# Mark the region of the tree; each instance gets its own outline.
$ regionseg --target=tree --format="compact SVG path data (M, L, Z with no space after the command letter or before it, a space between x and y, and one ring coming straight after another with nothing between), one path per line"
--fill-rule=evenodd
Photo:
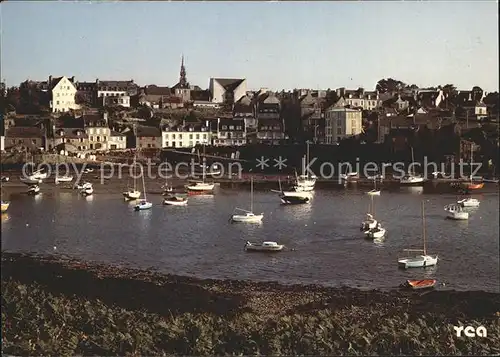
M483 90L479 87L478 86L474 86L472 89L472 100L475 102L480 101L483 95Z
M376 89L377 90L381 93L391 93L393 94L398 93L408 86L404 83L404 82L390 78L386 79L382 79L377 82Z

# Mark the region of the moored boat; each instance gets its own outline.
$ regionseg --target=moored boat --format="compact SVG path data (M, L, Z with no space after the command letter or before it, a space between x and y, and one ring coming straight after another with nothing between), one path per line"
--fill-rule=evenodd
M31 195L35 195L39 193L40 191L40 187L37 185L31 185L33 186L29 186L27 193Z
M408 280L400 286L404 287L402 288L407 288L415 290L423 289L427 289L434 288L437 282L435 279L423 279L419 280Z
M380 223L377 223L377 226L364 232L366 237L368 238L375 239L379 239L384 237L386 233L386 229L381 226Z
M93 187L90 183L90 185L84 185L84 186L80 191L81 194L85 196L89 196L93 194L94 190L93 191Z
M424 201L422 201L422 229L423 249L405 249L405 251L410 252L420 252L423 254L408 257L398 258L398 266L405 269L410 268L427 267L436 265L438 260L438 255L432 256L427 254L426 245L426 235L425 222L424 205Z
M176 195L172 195L165 197L163 202L164 202L165 205L179 206L183 206L187 205L188 201L188 199L189 198Z
M145 210L152 208L152 203L145 200L141 200L134 208L136 211Z
M248 252L279 252L283 250L284 246L285 245L281 245L276 242L266 241L262 243L252 243L248 241L247 241L244 248Z
M460 205L463 207L479 207L480 203L480 201L474 198L469 197L461 200L456 201L458 202L456 203Z
M455 220L468 220L469 216L469 213L463 209L461 205L457 204L451 204L444 206L444 209L447 213L447 218Z
M57 176L55 179L55 182L56 184L62 182L70 182L72 181L74 177L71 175L65 175L61 176Z
M10 202L8 201L1 201L1 213L3 213L7 211L10 205Z
M20 181L25 184L28 185L36 185L42 183L42 179L39 179L32 176L28 176L24 177L20 177Z

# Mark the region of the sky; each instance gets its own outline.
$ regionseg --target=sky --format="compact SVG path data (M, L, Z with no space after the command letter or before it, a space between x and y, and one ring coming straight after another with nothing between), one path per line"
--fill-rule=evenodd
M46 80L49 75L75 77L77 81L113 80L133 80L140 85L151 84L173 86L178 82L181 57L184 53L188 82L207 89L210 78L246 78L248 89L268 88L274 90L301 88L323 89L340 87L374 89L378 80L389 77L422 87L453 84L459 89L471 89L475 84L487 91L499 91L498 6L497 1L423 2L391 1L379 2L105 2L8 1L0 3L1 37L0 77L9 87L25 80Z

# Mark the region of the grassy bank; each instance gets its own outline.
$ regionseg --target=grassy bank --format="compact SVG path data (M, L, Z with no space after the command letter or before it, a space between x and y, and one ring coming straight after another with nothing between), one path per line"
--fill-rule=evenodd
M500 353L499 294L480 292L435 291L426 293L366 291L346 288L326 288L315 286L284 286L273 283L201 280L85 263L7 254L2 255L2 346L4 354L25 355L238 355L354 354L456 354L479 355ZM489 336L481 338L456 337L452 325L486 326Z

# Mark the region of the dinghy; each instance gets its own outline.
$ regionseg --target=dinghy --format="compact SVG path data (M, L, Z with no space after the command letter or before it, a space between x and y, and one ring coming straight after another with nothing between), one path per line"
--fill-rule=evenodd
M415 290L426 289L434 288L435 286L437 281L433 279L424 279L420 280L408 280L404 283L402 285L403 288L411 289Z
M461 205L463 207L479 207L480 203L480 201L476 199L470 197L460 200L457 201L457 204Z
M248 252L277 252L281 251L284 247L284 245L281 245L276 242L272 242L268 241L261 243L252 243L247 241L244 248Z
M188 202L188 201L187 197L183 197L174 195L171 195L164 198L164 203L165 205L182 206L186 206Z
M468 220L469 216L469 213L463 209L461 205L457 204L451 204L444 206L444 209L447 213L447 218L455 220Z

